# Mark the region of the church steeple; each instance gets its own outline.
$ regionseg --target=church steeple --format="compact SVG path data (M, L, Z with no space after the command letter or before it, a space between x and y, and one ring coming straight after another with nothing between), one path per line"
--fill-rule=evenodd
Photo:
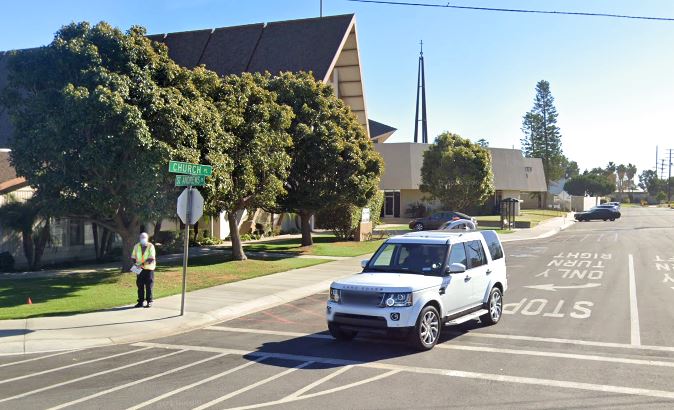
M416 102L415 124L414 131L414 142L418 143L418 133L419 123L421 121L422 143L428 143L426 107L425 82L423 47L423 41L420 41L420 52L418 70L418 78ZM421 97L421 120L419 119L419 115L420 95Z

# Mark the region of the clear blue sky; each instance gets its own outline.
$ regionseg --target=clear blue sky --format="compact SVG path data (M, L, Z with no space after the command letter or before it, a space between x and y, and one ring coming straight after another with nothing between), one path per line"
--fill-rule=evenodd
M655 146L674 149L674 22L648 22L600 18L532 15L402 7L351 3L343 0L324 0L324 14L356 13L369 117L399 128L391 141L412 141L418 43L423 38L426 61L429 130L431 137L447 129L474 140L485 138L495 147L520 147L522 115L531 108L536 81L547 79L556 99L565 153L585 168L603 165L610 161L636 164L640 170L655 166ZM125 29L134 24L145 25L150 33L157 33L318 16L319 0L189 0L39 1L24 0L3 3L3 12L0 16L0 50L30 47L47 44L60 26L71 21L106 21ZM456 0L451 4L616 13L674 17L674 0Z

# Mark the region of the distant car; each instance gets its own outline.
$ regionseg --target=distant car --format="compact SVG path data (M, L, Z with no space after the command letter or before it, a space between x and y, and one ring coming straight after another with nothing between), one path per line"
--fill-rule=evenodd
M576 220L580 222L584 221L599 220L608 221L606 220L614 221L621 217L621 213L614 207L598 206L590 209L589 211L576 213L574 216Z
M612 205L618 208L619 210L621 207L621 206L620 202L607 202L608 205Z
M477 227L477 220L463 213L454 211L438 211L427 217L414 219L409 224L409 228L416 231L431 230L438 230L443 224L457 220L464 219L472 221Z
M476 230L476 225L471 220L465 219L460 219L458 220L446 222L437 229L443 231L456 230L460 230L469 231Z

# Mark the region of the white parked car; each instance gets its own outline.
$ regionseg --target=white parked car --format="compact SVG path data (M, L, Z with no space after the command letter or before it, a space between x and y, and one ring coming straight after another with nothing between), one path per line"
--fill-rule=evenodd
M476 224L472 220L462 219L451 221L446 222L439 227L438 230L443 231L454 230L458 230L469 231L476 230Z
M377 251L371 259L362 262L363 269L362 273L332 283L327 308L327 320L330 333L336 340L351 340L361 331L407 337L414 346L421 350L431 349L438 341L443 325L447 323L456 324L478 318L485 324L496 324L502 316L503 295L507 288L506 264L503 249L498 235L493 231L468 232L452 231L430 231L411 233L390 238Z

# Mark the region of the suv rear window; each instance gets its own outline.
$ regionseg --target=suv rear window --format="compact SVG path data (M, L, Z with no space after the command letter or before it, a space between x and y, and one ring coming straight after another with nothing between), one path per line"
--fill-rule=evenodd
M490 253L493 261L494 260L500 259L504 256L502 247L499 239L496 233L492 231L481 231L482 234L487 244Z
M465 243L466 250L467 254L467 258L470 265L469 268L475 268L487 264L487 259L483 249L482 242L478 240L479 241L470 241Z

